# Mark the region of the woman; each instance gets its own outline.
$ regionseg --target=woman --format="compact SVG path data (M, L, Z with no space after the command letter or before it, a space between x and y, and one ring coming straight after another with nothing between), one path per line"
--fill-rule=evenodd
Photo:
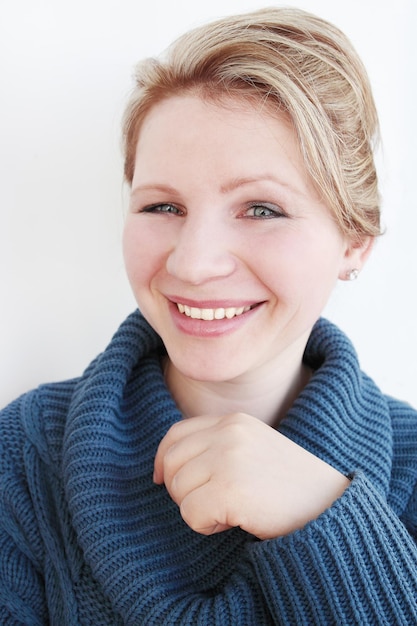
M361 370L352 344L336 327L319 317L337 281L355 279L366 261L379 230L378 190L372 151L378 121L365 71L346 38L330 24L298 10L273 9L228 18L192 31L175 43L163 61L148 60L138 68L137 85L125 115L125 176L132 189L124 236L126 268L139 308L123 324L108 347L79 379L40 387L6 408L1 415L0 618L4 624L410 624L417 620L417 413L407 405L385 396Z

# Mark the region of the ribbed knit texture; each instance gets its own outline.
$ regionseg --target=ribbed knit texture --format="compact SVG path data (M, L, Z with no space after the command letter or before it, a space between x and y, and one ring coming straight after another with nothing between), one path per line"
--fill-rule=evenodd
M333 325L322 319L315 325L304 359L316 372L280 425L281 432L353 479L350 487L330 509L293 535L261 542L237 528L208 538L189 530L163 486L154 485L152 478L154 457L158 444L170 426L181 418L165 385L159 362L160 340L136 311L125 321L109 345L78 380L41 386L14 402L0 413L0 625L57 625L260 626L269 624L296 625L406 625L417 624L417 413L407 405L385 396L361 370L351 342Z

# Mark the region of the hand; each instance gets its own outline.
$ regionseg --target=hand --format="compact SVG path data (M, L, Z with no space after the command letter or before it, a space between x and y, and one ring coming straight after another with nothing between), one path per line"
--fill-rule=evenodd
M249 415L239 413L219 417L203 416L190 418L174 425L161 441L155 459L154 481L158 484L164 483L171 497L179 506L182 517L193 530L208 535L238 526L261 539L271 538L287 534L301 527L319 515L339 497L349 484L349 480L336 470L261 421Z

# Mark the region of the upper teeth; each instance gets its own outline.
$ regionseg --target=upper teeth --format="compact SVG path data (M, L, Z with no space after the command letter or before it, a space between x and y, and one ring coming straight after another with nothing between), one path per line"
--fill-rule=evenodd
M206 308L190 307L181 303L177 303L178 310L185 315L194 319L200 319L208 321L216 319L217 321L225 318L230 319L250 310L250 306L240 307L216 308L217 309Z

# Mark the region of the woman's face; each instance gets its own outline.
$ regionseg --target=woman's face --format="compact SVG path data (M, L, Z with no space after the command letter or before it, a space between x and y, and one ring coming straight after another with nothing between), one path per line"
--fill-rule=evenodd
M245 375L261 375L276 363L301 357L311 328L321 313L338 278L357 265L353 258L357 251L351 249L305 171L295 134L287 118L271 116L266 110L261 114L248 104L223 106L205 102L197 96L168 98L151 109L143 124L138 143L130 206L124 233L124 252L128 276L141 312L162 338L173 365L189 378L210 381L232 380Z

